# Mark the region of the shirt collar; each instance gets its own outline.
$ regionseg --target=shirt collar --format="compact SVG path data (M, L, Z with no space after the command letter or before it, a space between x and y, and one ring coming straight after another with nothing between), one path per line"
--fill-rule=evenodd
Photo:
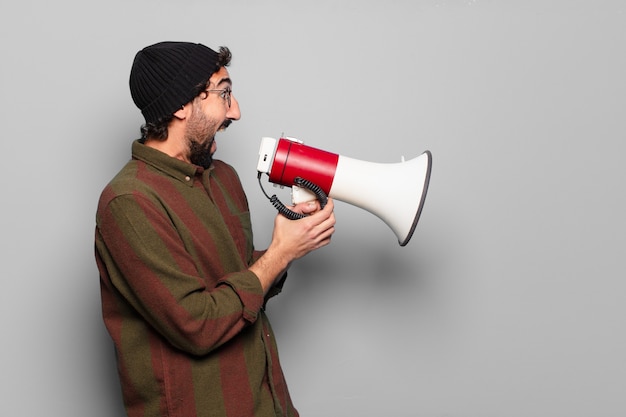
M201 176L204 171L202 167L179 160L151 147L145 145L139 138L132 143L132 154L133 158L140 160L146 163L189 186L193 186L193 177L197 175ZM209 170L213 169L210 166Z

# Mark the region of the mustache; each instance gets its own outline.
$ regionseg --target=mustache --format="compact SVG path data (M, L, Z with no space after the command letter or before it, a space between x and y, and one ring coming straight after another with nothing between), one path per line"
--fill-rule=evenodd
M231 125L232 121L233 120L228 119L224 121L220 127L219 131L220 130L224 130L228 128Z

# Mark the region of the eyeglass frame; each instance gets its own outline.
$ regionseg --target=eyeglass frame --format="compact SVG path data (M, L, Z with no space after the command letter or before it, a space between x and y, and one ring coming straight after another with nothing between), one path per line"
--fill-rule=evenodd
M223 89L206 89L201 92L202 93L207 93L205 97L202 98L202 100L206 99L208 97L208 93L214 92L217 93L219 92L220 97L224 100L225 100L229 108L231 107L231 103L232 87L228 86Z

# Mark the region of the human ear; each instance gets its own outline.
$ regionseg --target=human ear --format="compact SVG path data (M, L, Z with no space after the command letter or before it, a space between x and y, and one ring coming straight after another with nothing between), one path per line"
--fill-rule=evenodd
M173 114L175 118L182 120L186 119L188 114L187 113L190 106L187 106L183 105Z

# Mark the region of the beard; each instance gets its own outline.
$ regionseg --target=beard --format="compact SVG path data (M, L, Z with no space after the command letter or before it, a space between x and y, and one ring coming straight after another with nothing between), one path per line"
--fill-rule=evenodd
M226 129L230 124L232 120L225 120L220 123L207 117L199 108L195 108L188 123L187 128L186 137L189 149L189 159L192 164L200 166L207 170L213 162L213 154L211 150L215 139L215 133L219 130Z
M202 167L205 169L207 169L212 165L213 161L211 150L212 145L214 141L214 137L209 140L205 140L204 144L192 139L189 140L189 148L190 154L189 158L191 163Z

